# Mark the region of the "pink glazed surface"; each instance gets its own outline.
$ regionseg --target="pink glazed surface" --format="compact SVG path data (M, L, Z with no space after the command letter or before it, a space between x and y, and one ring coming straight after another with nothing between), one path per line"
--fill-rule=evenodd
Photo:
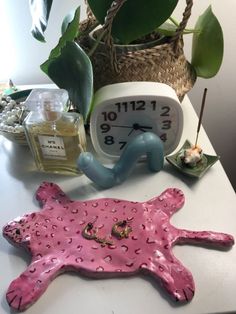
M193 297L195 289L194 282L191 274L172 253L172 246L177 243L196 243L211 244L222 247L231 247L234 242L233 236L227 234L209 231L190 231L176 228L170 224L170 217L184 205L184 195L180 190L171 188L167 189L159 196L145 202L135 202L110 198L99 199L84 201L71 201L56 184L44 182L37 190L36 197L42 206L42 210L16 219L7 224L3 230L4 237L14 245L26 248L32 254L32 262L24 272L10 284L6 295L9 305L14 309L21 311L33 304L43 293L54 278L59 274L67 270L75 270L90 276L99 278L134 275L140 272L151 275L158 280L175 301L190 301ZM120 239L112 235L112 228L118 221L125 221L132 230L127 237ZM84 237L83 230L91 222L99 237L109 240L111 244L102 245L95 240Z

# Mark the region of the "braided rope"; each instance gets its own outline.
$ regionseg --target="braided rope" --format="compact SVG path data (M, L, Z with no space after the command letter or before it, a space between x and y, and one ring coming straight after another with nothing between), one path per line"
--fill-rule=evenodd
M113 1L111 6L107 13L105 20L104 29L105 34L104 35L105 44L109 47L110 51L110 59L111 65L113 70L117 73L119 72L119 68L117 60L116 51L114 46L113 41L111 34L112 24L114 19L116 15L119 10L127 0L116 0L118 1Z
M171 42L174 42L174 49L176 53L178 53L178 49L177 42L182 36L183 32L187 25L189 19L191 15L191 12L193 4L193 0L186 0L186 5L185 9L183 13L183 17L182 20L179 25L177 29L176 28L176 33L170 38ZM181 39L182 44L183 44L183 41Z
M94 16L88 4L88 1L86 0L84 0L86 7L86 11L87 19L92 20L93 20Z

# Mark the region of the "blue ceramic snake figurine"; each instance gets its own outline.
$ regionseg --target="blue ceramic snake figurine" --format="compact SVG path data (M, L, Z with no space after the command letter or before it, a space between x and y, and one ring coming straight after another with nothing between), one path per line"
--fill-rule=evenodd
M81 153L78 159L78 166L80 170L84 172L85 175L98 185L103 188L109 188L113 186L121 183L126 180L126 179L132 171L138 159L142 156L146 154L148 166L150 171L155 172L160 171L163 167L164 159L163 144L161 140L158 136L153 133L149 132L144 133L139 135L130 141L127 145L119 159L112 169L104 166L89 152L85 152Z

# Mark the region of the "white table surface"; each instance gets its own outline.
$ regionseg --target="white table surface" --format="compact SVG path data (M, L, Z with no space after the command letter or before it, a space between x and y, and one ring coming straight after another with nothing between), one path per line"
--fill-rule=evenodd
M219 161L199 180L191 179L180 174L166 163L162 171L154 174L149 172L145 164L138 166L127 180L121 185L108 190L98 189L86 176L71 177L40 173L33 170L34 166L28 147L17 145L0 136L0 224L1 228L9 221L25 213L40 210L34 198L34 193L42 181L49 181L57 183L71 198L81 200L102 197L112 197L130 200L143 201L154 197L169 187L176 187L182 189L186 198L185 206L173 216L172 223L177 227L193 230L209 230L230 233L236 238L236 200L234 191ZM37 302L26 311L27 314L96 314L151 314L155 313L166 314L179 313L183 314L236 313L236 244L230 251L222 251L198 246L184 245L174 247L174 252L177 258L192 272L196 287L195 296L190 303L183 305L172 303L163 289L152 279L140 276L118 279L92 280L75 273L65 273L56 278ZM1 314L12 313L5 299L5 293L11 281L20 275L30 261L30 257L24 252L12 246L0 235L0 280ZM181 146L186 138L193 142L196 134L197 117L187 96L182 104L184 113L184 132L179 146ZM216 154L205 132L201 128L199 142L205 153Z

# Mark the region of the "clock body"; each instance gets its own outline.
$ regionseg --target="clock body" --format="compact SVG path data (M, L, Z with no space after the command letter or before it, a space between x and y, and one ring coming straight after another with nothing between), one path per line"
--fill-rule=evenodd
M183 126L183 114L181 106L175 91L169 86L163 83L149 82L129 82L125 83L120 83L104 86L95 93L94 98L93 107L90 120L90 132L92 141L94 148L98 154L108 158L118 158L128 143L136 136L141 133L148 132L152 132L159 136L163 143L165 155L171 153L177 146L181 137Z

